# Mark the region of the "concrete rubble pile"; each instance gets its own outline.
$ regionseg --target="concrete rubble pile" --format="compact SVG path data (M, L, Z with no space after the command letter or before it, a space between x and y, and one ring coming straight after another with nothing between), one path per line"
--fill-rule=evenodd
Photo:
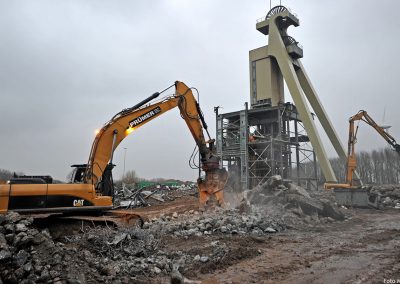
M400 185L396 184L392 184L394 185L380 185L372 186L368 188L370 194L375 194L379 196L379 202L380 208L393 208L400 209Z
M74 277L79 274L79 270L84 269L89 272L90 269L84 261L74 257L78 255L76 250L68 250L63 243L54 242L51 237L48 230L44 230L40 231L32 225L33 218L25 218L16 213L10 213L6 215L0 215L0 283L46 283L50 281L52 283L62 283L61 279L68 279L70 283L77 283ZM73 263L70 262L74 259Z
M282 231L285 227L280 221L252 213L241 213L237 210L227 210L220 209L212 212L189 211L182 214L174 213L170 216L161 216L145 223L143 227L118 228L96 227L86 228L78 234L66 231L66 235L56 240L52 238L48 230L40 230L32 223L33 219L23 217L13 212L0 218L0 283L64 283L111 282L117 278L124 283L162 276L179 275L187 270L202 264L213 265L219 263L230 254L231 248L221 240L215 239L222 235L235 235L239 237L245 234L261 235ZM197 237L202 236L211 239L204 247L188 250L163 250L161 244L165 238L185 239Z
M89 228L77 235L67 235L58 241L54 241L47 229L40 231L32 223L32 218L26 218L16 213L10 213L6 215L0 215L0 283L88 283L111 282L116 279L123 283L130 283L137 280L137 276L154 277L162 273L169 274L173 269L173 257L178 260L182 257L182 253L176 252L177 257L169 256L158 248L160 235L153 235L151 230L143 230L139 228L119 229L112 229L105 227ZM146 283L145 279L140 283Z
M197 267L217 266L236 254L241 255L246 248L235 251L227 242L231 240L236 242L248 238L257 238L280 232L288 228L306 224L311 226L318 223L344 219L343 214L326 200L319 200L300 187L285 183L277 176L263 186L246 193L246 197L238 207L229 209L218 208L204 211L189 210L181 213L175 212L168 215L162 214L145 222L142 227L114 228L106 226L98 227L82 227L80 232L74 232L66 227L65 232L57 239L53 238L47 229L41 230L33 224L33 220L15 213L0 216L0 283L85 283L112 282L118 279L118 283L147 283L150 278L178 276ZM199 247L191 246L176 248L175 244L198 239L207 240ZM174 193L191 192L186 189L175 189ZM246 254L257 254L257 250L249 248Z
M269 216L280 216L287 226L295 226L306 223L310 224L331 222L335 220L345 220L345 215L339 209L333 201L328 198L321 198L321 194L309 192L301 187L289 182L284 181L279 174L270 178L268 182L254 189L244 193L244 199L246 202L246 206L250 207L252 211L257 210L263 212Z
M222 241L213 239L223 235L230 235L239 237L245 235L266 235L284 230L285 226L278 220L270 218L257 213L241 213L237 210L232 210L216 209L218 210L203 212L190 210L181 214L175 212L171 215L162 215L145 222L142 228L122 228L116 229L96 228L88 230L84 233L66 238L68 243L78 244L86 249L86 259L89 263L99 261L105 265L106 274L110 277L129 275L152 277L164 275L178 274L201 264L219 263L232 249ZM192 250L163 250L160 244L165 238L186 239L198 237L211 238L203 248Z
M154 276L161 273L167 274L173 270L173 261L170 256L159 249L160 235L154 233L150 230L145 230L133 227L133 228L110 229L104 228L96 228L90 229L84 233L67 238L67 242L72 243L76 243L87 249L86 253L86 260L95 263L100 262L104 264L101 271L108 276L115 277L117 274L122 275L141 275Z
M192 196L197 194L197 189L196 184L192 183L187 185L175 186L162 186L158 185L154 186L149 186L141 189L136 188L134 184L124 184L120 186L116 186L114 203L117 207L128 208L139 207L144 206L148 206L174 200L181 197L190 195Z
M261 212L257 212L241 213L239 209L235 209L225 210L220 208L209 212L202 212L191 210L179 215L175 212L172 216L163 216L155 218L144 224L143 228L157 228L162 229L164 233L186 238L193 236L201 237L201 236L225 234L237 235L254 234L258 235L278 232L286 229L284 222L279 218L273 218L266 216Z
M77 235L66 236L58 241L54 240L47 229L40 231L32 223L32 218L26 218L16 213L10 213L6 215L0 215L0 283L95 283L112 282L115 278L124 283L130 283L137 280L136 277L141 275L154 276L164 271L166 273L172 270L171 260L157 249L158 240L152 235L139 229L125 230L115 230L104 227L89 229L82 233Z

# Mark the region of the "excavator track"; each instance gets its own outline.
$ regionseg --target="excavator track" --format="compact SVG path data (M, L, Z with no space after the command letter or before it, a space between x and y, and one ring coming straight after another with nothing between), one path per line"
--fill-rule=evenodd
M153 218L159 217L161 214L166 215L171 215L176 212L181 213L191 210L199 210L199 203L197 198L191 196L163 204L154 205L150 207L145 207L130 209L118 209L105 211L100 215L68 215L57 213L33 214L29 214L37 225L43 225L43 227L53 227L54 232L58 230L63 231L81 230L85 226L96 226L121 227L140 227L147 221Z
M132 227L136 226L140 227L144 224L144 219L139 215L135 213L123 210L121 210L118 212L108 211L103 213L100 215L72 215L52 213L40 214L31 214L28 216L33 218L35 223L39 225L41 224L45 224L49 227L53 225L61 224L66 227L74 226L74 223L81 224L85 224L91 226L98 226L121 227Z

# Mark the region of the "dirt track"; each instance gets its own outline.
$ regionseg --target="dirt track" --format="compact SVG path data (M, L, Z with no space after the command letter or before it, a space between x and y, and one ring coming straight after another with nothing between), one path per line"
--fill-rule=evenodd
M184 276L191 280L197 280L203 283L348 283L391 283L386 281L391 280L400 282L400 212L396 210L377 211L372 209L348 211L353 216L350 220L311 227L305 227L300 230L289 230L285 232L264 237L244 236L231 236L195 237L184 240L172 237L164 239L163 245L165 250L176 251L180 250L196 254L204 253L206 247L213 241L218 240L232 248L230 255L225 256L224 260L218 263L212 262L201 264L185 271ZM162 277L151 281L162 283L169 283L169 278Z
M312 228L306 228L302 231L288 231L284 233L274 235L269 238L254 238L248 237L247 244L243 249L248 249L259 252L255 255L250 253L245 259L237 261L224 268L214 270L209 273L196 275L205 283L342 283L382 283L386 280L393 279L400 282L400 216L398 211L357 210L352 212L356 215L350 220ZM242 246L243 240L236 242L232 237L230 243L234 246ZM203 266L201 272L206 270Z
M268 237L241 236L195 237L186 240L171 238L164 238L164 246L166 250L176 251L180 250L193 253L204 253L204 249L211 241L218 240L233 248L233 252L218 264L212 263L200 265L187 271L184 276L193 280L199 280L203 283L350 283L385 283L385 280L393 280L400 284L400 210L389 210L359 209L357 210L348 210L348 214L353 216L350 220L311 227L305 227L300 230L289 230L283 233L275 234ZM196 209L196 202L190 198L188 200L175 202L147 210L140 209L148 218L161 212L168 214L174 211L185 210L192 208ZM167 278L161 278L159 282L169 282Z
M198 210L199 208L198 203L198 199L192 196L186 196L173 201L150 206L151 207L145 207L126 210L113 210L114 214L122 214L122 215L127 213L134 214L138 215L145 219L149 219L158 216L162 213L162 214L167 215L171 214L175 212L180 213L187 211L191 209Z

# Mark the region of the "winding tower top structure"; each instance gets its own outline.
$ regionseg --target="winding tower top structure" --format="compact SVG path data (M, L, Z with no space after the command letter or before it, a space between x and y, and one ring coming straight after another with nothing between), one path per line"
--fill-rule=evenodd
M333 171L311 113L307 100L321 123L335 150L342 159L346 159L346 152L324 108L321 103L315 90L300 60L303 56L303 50L301 46L294 38L288 35L287 30L290 26L299 27L299 19L284 6L275 6L267 14L265 18L257 21L256 25L256 29L263 34L268 37L268 45L250 51L249 55L250 63L250 100L251 108L256 108L268 105L273 107L285 103L284 96L283 79L285 81L314 150L326 180L333 182L338 182Z

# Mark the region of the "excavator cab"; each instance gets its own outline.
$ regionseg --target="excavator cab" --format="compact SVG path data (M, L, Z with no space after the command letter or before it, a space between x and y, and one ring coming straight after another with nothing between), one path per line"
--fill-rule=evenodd
M112 198L114 191L114 187L112 175L112 169L116 166L113 164L109 163L106 167L99 182L97 184L95 189L97 194L103 196L111 196ZM85 174L87 169L87 164L73 164L75 165L70 166L74 168L72 173L70 182L73 183L83 183L85 178Z
M70 183L80 183L84 182L84 176L87 166L87 164L75 164L70 166L73 168L74 168L71 175Z

